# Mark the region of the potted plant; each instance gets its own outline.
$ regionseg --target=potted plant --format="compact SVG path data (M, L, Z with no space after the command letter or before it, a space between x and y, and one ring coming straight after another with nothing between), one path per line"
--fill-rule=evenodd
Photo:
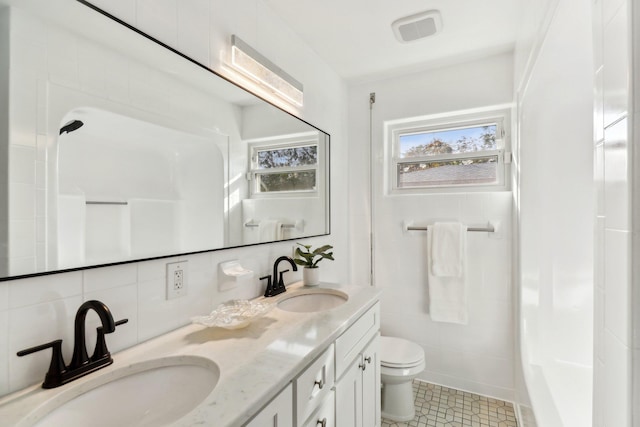
M318 264L322 259L334 260L333 256L333 252L327 252L333 248L331 245L325 245L312 250L311 251L312 246L299 243L297 243L300 247L296 248L294 261L296 264L304 267L303 272L303 282L305 286L316 286L319 282L319 271Z

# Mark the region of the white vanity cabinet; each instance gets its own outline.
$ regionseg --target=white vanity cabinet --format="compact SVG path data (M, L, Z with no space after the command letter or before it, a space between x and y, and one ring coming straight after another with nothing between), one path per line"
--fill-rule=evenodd
M296 377L286 388L254 417L245 427L380 427L380 363L378 358L379 348L380 304L376 303L361 316Z
M291 383L284 389L244 427L293 427L293 387Z
M336 406L336 427L376 427L380 425L380 372L379 349L379 304L376 304L336 341L336 357L341 354L342 363L335 363L342 368L336 374L337 380L335 388Z

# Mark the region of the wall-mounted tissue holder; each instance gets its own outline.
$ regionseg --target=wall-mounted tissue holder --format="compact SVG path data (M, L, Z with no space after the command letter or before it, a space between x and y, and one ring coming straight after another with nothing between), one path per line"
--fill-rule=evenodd
M235 286L238 282L250 279L254 276L254 271L245 268L240 264L239 260L232 260L230 261L219 263L218 280L219 285L218 287L220 291L227 290Z

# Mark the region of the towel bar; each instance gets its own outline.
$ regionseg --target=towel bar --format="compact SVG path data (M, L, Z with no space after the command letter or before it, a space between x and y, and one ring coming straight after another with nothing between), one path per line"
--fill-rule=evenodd
M88 205L128 205L128 202L124 201L86 201L85 204Z
M491 225L487 226L489 227L469 227L468 226L467 231L474 232L495 232L495 228ZM411 231L424 231L428 230L428 226L408 226L407 225L406 230Z
M259 225L258 223L254 223L248 222L243 225L246 227L259 227ZM294 224L281 224L281 228L294 228L297 226Z

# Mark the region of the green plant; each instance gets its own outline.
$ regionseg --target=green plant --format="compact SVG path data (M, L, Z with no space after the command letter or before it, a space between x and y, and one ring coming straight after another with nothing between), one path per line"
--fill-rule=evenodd
M296 244L305 249L296 248L294 262L299 265L309 268L317 268L317 264L324 259L334 260L333 256L333 252L327 252L334 247L330 245L325 245L317 248L311 252L311 245L304 245L300 243Z

